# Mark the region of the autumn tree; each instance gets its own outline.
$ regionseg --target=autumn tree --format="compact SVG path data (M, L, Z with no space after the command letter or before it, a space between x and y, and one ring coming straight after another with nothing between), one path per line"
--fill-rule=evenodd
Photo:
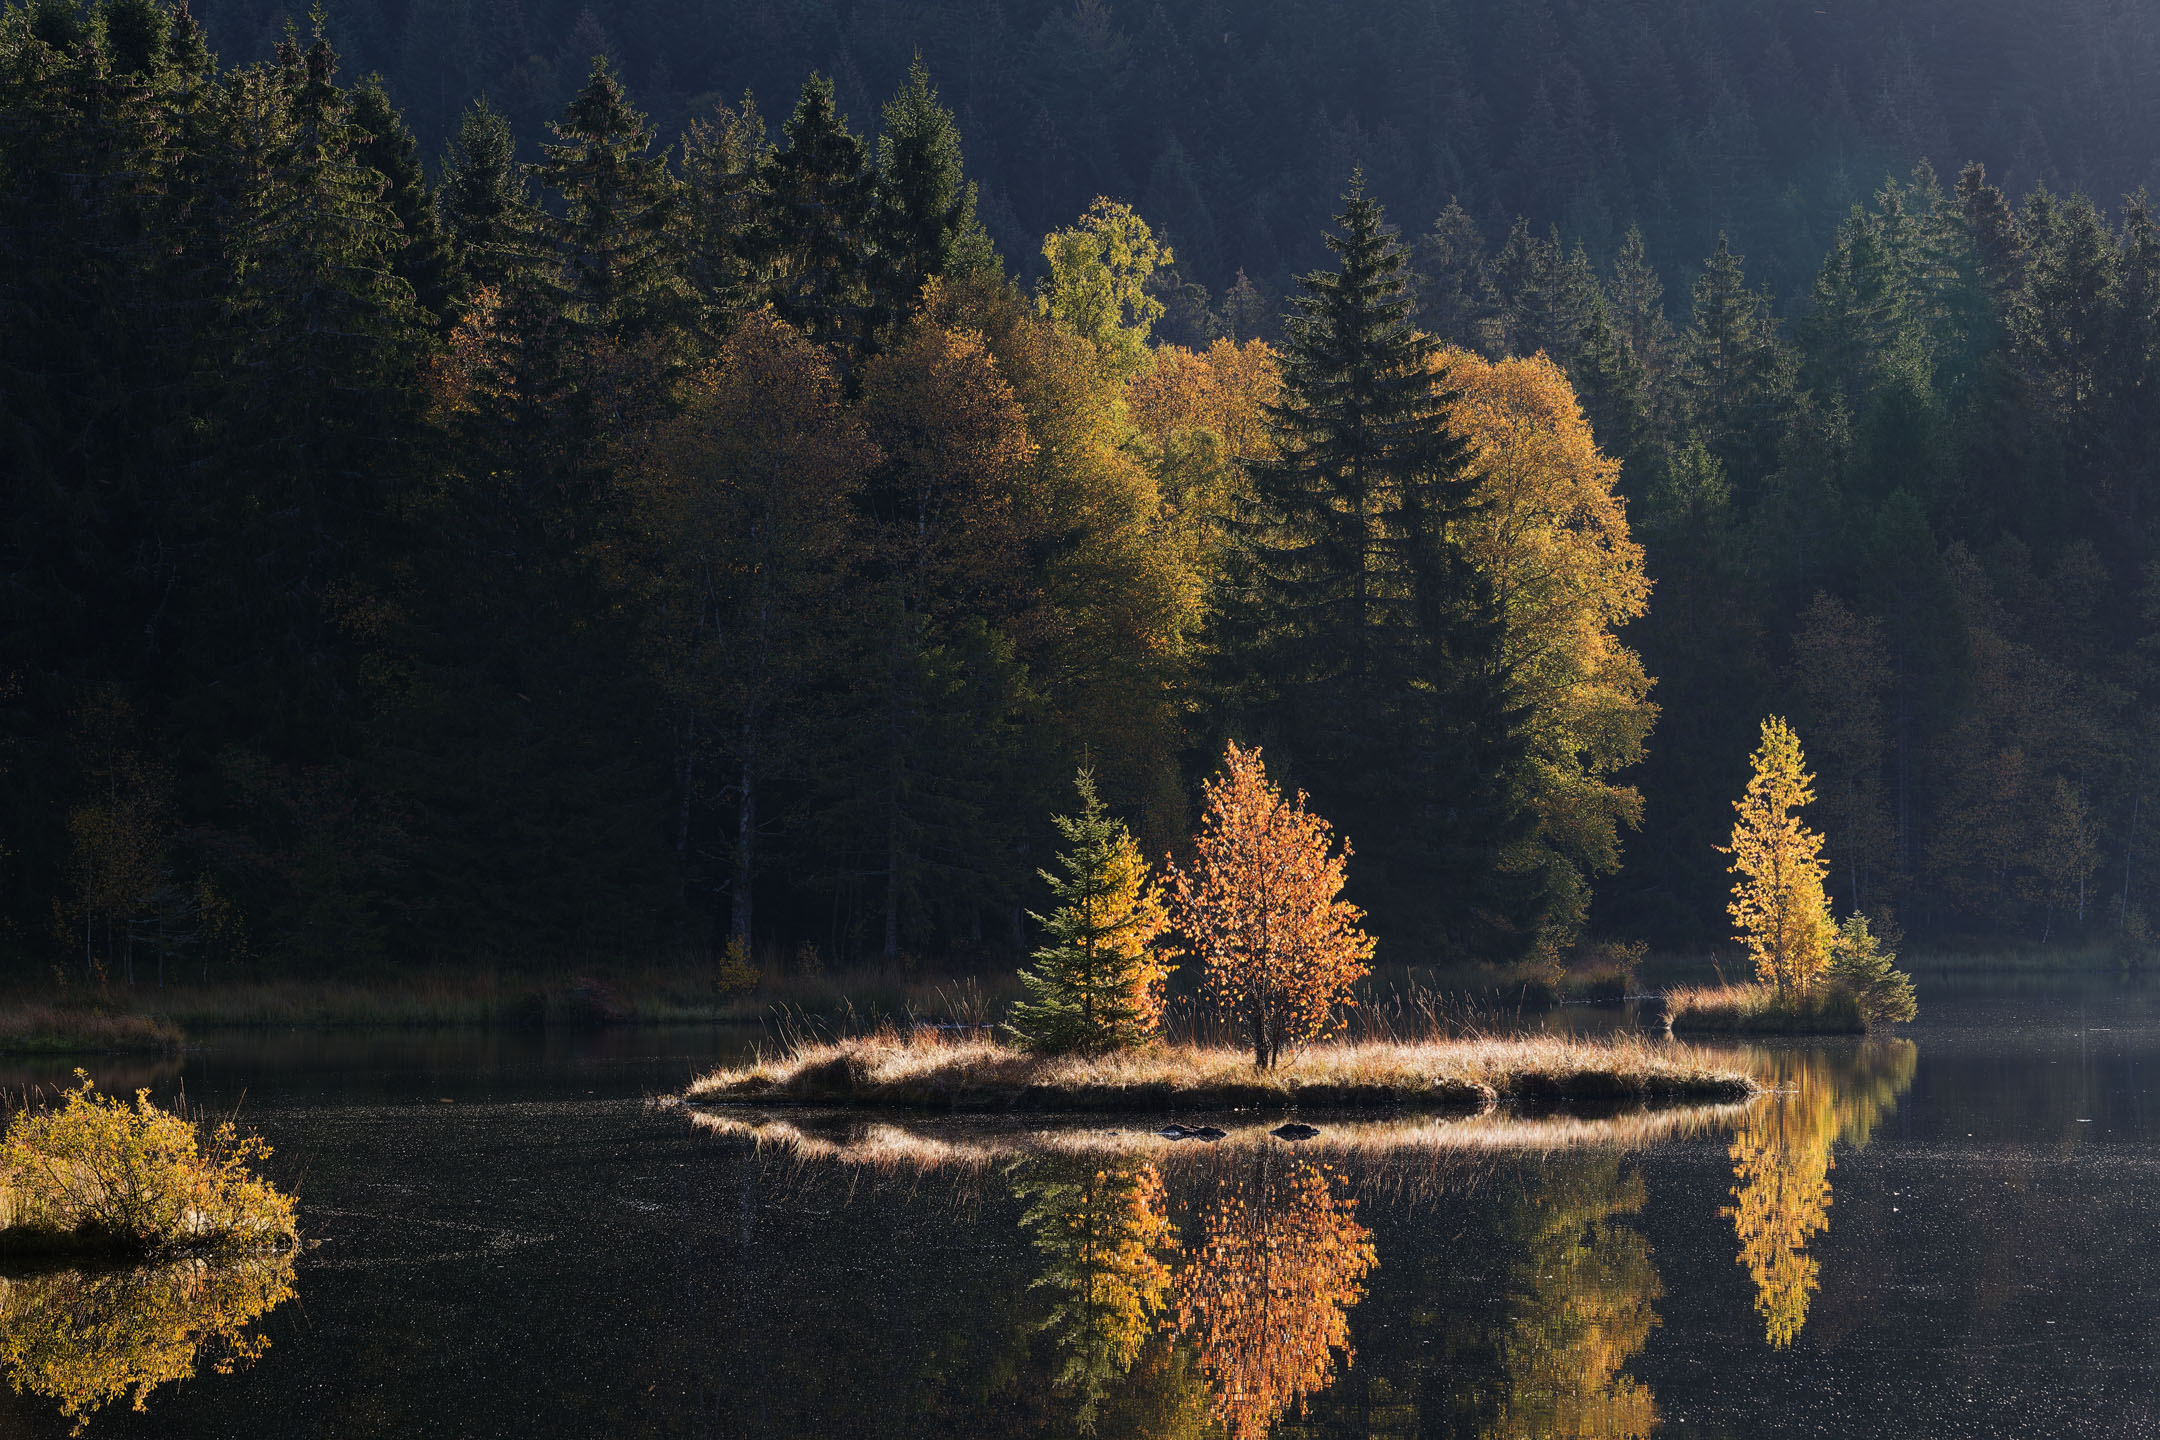
M1828 966L1833 928L1823 887L1822 835L1807 828L1795 812L1814 800L1813 776L1806 771L1798 737L1781 717L1764 720L1759 748L1750 756L1753 772L1742 799L1733 803L1738 816L1729 845L1719 849L1732 856L1730 870L1738 876L1728 910L1756 966L1759 981L1782 992L1805 993Z
M1096 344L1106 359L1124 374L1143 368L1150 330L1165 308L1147 288L1151 276L1175 259L1171 249L1157 240L1144 220L1127 205L1098 197L1075 225L1047 236L1041 249L1049 269L1038 290L1038 308L1043 315Z
M1355 1219L1355 1200L1338 1192L1339 1179L1330 1169L1299 1160L1284 1164L1272 1150L1257 1151L1250 1174L1224 1186L1198 1218L1199 1241L1182 1258L1173 1281L1176 1327L1194 1345L1213 1394L1215 1414L1232 1440L1263 1440L1282 1413L1330 1381L1336 1351L1349 1355L1348 1311L1364 1297L1363 1280L1378 1263L1369 1230Z
M1599 449L1563 371L1544 355L1490 363L1459 350L1437 356L1449 425L1465 439L1476 476L1474 512L1462 526L1465 548L1491 596L1499 627L1501 669L1531 759L1523 781L1537 824L1503 859L1510 868L1541 875L1546 908L1538 919L1539 950L1549 955L1575 940L1587 915L1592 879L1620 869L1622 831L1640 825L1643 803L1639 790L1612 777L1641 760L1657 711L1642 661L1618 633L1648 609L1651 584L1619 490L1620 465Z
M1327 821L1307 810L1304 792L1287 801L1266 774L1259 749L1229 744L1222 772L1204 784L1206 807L1191 869L1171 868L1173 926L1200 962L1207 991L1247 1033L1257 1068L1271 1068L1284 1048L1326 1034L1355 982L1366 974L1375 943L1359 928L1364 912L1341 896L1352 851L1347 841L1335 849Z
M1147 863L1123 823L1110 817L1097 794L1092 771L1082 768L1074 781L1082 804L1078 816L1054 816L1054 824L1069 848L1057 857L1064 874L1038 871L1059 903L1051 916L1032 915L1049 940L1034 952L1035 968L1020 973L1031 997L1015 1005L1009 1028L1025 1047L1042 1052L1101 1051L1132 1048L1151 1041L1159 1024L1168 967L1157 942L1168 922L1159 882L1150 881Z

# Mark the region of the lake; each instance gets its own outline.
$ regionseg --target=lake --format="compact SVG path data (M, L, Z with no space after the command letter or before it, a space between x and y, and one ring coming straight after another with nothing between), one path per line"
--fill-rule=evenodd
M1779 1093L1695 1123L1469 1130L1337 1125L1311 1140L1142 1141L1098 1120L1038 1143L1015 1126L917 1124L898 1135L863 1120L809 1118L757 1142L647 1102L745 1045L744 1032L226 1034L171 1065L115 1060L90 1066L103 1083L232 1108L277 1146L270 1173L298 1191L307 1249L275 1287L246 1290L230 1340L269 1348L220 1375L175 1298L220 1296L218 1276L167 1277L117 1340L110 1296L19 1273L4 1301L11 1355L49 1390L114 1383L113 1346L154 1383L135 1414L125 1394L89 1421L92 1436L1116 1436L2131 1435L2160 1427L2160 989L2103 981L1952 982L1925 976L1909 1042L1759 1048L1753 1062ZM60 1397L0 1388L0 1436L66 1436ZM0 1071L10 1087L68 1067Z

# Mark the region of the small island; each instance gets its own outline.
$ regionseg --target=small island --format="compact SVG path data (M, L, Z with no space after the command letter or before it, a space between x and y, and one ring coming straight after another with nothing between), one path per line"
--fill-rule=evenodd
M973 1111L1181 1111L1267 1107L1289 1110L1399 1108L1474 1112L1507 1102L1617 1105L1727 1102L1747 1098L1756 1088L1743 1069L1686 1047L1634 1038L1594 1043L1556 1036L1337 1039L1339 1013L1374 950L1358 907L1341 897L1350 853L1300 795L1286 799L1267 776L1259 751L1230 744L1221 773L1205 785L1206 809L1190 865L1155 879L1125 825L1107 815L1086 769L1077 776L1081 813L1054 821L1069 847L1059 858L1063 874L1043 874L1060 905L1041 922L1048 939L1021 978L1028 991L999 1036L893 1032L798 1045L782 1056L708 1074L688 1088L686 1101L901 1107ZM1180 955L1198 959L1204 996L1245 1045L1165 1042L1160 1033L1170 961Z
M1679 988L1664 995L1667 1027L1675 1033L1858 1035L1914 1019L1918 1009L1910 977L1894 968L1895 958L1860 912L1834 922L1824 887L1823 836L1802 824L1795 812L1815 799L1798 736L1783 718L1771 717L1762 722L1760 747L1751 755L1752 775L1741 800L1729 847L1735 881L1729 912L1756 968L1756 984Z

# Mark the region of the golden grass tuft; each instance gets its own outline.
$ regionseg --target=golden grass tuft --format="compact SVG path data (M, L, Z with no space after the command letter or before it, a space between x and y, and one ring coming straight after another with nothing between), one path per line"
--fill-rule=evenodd
M1804 997L1781 994L1772 987L1754 984L1684 987L1666 992L1665 998L1668 1027L1676 1033L1824 1035L1865 1034L1867 1024L1849 989L1826 982Z
M802 1045L783 1055L713 1072L692 1083L684 1097L692 1101L991 1110L1163 1111L1204 1107L1483 1109L1499 1102L1656 1103L1735 1101L1754 1093L1747 1072L1712 1054L1674 1044L1631 1037L1594 1041L1555 1036L1329 1043L1311 1046L1260 1072L1242 1050L1174 1043L1103 1055L1036 1056L990 1039L921 1030Z
M0 1006L0 1054L169 1053L179 1050L183 1038L179 1029L168 1020L139 1012L26 1003Z

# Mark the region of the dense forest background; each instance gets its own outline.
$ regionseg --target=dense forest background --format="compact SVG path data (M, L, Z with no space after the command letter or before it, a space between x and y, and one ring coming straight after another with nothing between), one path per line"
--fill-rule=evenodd
M961 963L1023 951L1056 810L1083 762L1153 854L1178 847L1223 739L1257 740L1360 847L1352 878L1394 962L1558 954L1589 938L1699 946L1724 936L1722 840L1761 716L1790 713L1818 769L1836 902L1936 944L2080 941L2143 953L2160 546L2151 494L2160 446L2160 232L2138 191L2160 156L2153 15L2134 5L1443 5L750 7L350 6L313 20L246 3L43 0L0 21L0 405L7 469L0 557L0 944L16 972L314 973L393 960L576 963L747 940L763 963ZM1332 530L1362 455L1392 528L1376 559ZM1378 450L1326 399L1331 374L1395 387Z

